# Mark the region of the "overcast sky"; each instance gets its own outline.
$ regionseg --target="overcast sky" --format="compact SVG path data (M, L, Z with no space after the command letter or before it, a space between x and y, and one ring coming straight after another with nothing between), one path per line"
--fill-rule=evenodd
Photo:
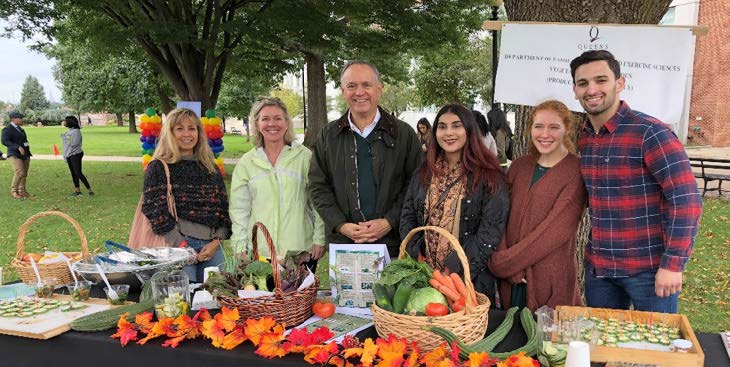
M55 63L53 59L47 59L43 54L30 50L27 44L22 43L19 39L13 38L9 39L0 37L0 87L0 100L15 103L19 103L23 84L25 79L29 75L34 75L40 82L48 99L57 102L61 100L61 93L54 80L52 74L52 68Z

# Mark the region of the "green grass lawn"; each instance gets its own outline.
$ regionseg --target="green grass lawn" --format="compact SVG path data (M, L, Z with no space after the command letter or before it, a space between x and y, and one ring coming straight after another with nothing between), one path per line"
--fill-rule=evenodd
M88 239L90 249L94 251L103 247L103 242L108 239L125 243L133 216L140 195L143 177L140 165L135 163L84 162L84 170L97 196L67 197L73 189L67 167L63 161L32 160L28 181L28 190L36 196L30 199L22 200L11 199L8 195L11 175L8 161L0 161L0 247L0 261L6 282L18 278L9 265L16 252L18 229L27 218L36 213L49 210L58 210L68 214L79 222ZM680 312L688 315L695 330L710 332L730 330L730 288L730 263L728 259L730 244L730 201L707 198L705 202L703 217L694 252L685 274L683 291L680 300ZM79 249L79 240L72 226L60 218L42 218L32 225L26 240L26 248L34 252L43 249L75 251ZM325 274L328 265L325 257L318 268L322 286L327 287L328 278ZM226 166L228 184L234 166Z
M87 126L82 129L84 154L88 156L127 156L132 157L141 156L141 144L139 140L140 134L129 134L128 127L106 126ZM60 135L65 132L66 128L58 126L50 126L39 128L30 126L25 128L33 154L53 154L53 145L57 144L59 151L63 150ZM252 148L252 143L246 143L246 136L226 134L224 141L225 151L220 155L225 158L237 158Z

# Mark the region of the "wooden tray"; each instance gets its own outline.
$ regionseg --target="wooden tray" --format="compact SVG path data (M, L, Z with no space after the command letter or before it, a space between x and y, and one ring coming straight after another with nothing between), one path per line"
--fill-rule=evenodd
M89 298L91 299L81 302L90 306L80 310L64 312L56 309L40 315L22 319L14 318L15 319L0 318L0 334L4 334L36 339L49 339L70 330L70 323L77 318L119 306L110 306L107 299ZM59 300L71 300L71 295L54 295L54 299Z
M704 354L697 338L686 316L681 314L667 314L663 313L594 308L570 306L558 306L556 310L556 323L559 316L568 317L582 316L587 317L596 317L605 319L612 318L631 319L637 322L647 323L652 322L661 322L671 327L678 327L682 338L689 340L693 345L691 350L687 353L670 352L603 346L592 346L591 355L591 362L623 362L653 364L663 367L704 367Z

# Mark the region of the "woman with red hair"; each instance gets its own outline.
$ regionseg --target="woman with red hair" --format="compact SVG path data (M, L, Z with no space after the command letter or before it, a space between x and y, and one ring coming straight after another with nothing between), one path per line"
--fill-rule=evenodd
M558 305L579 305L581 301L577 281L576 234L586 202L586 193L580 171L580 158L576 155L573 140L577 126L569 109L560 101L546 101L535 107L526 131L529 135L528 154L517 159L510 166L508 173L512 206L505 235L497 250L490 259L489 266L493 273L500 278L499 291L503 307L521 306L534 310L544 305L554 308Z
M441 108L436 117L427 151L427 158L413 177L405 198L401 214L400 233L402 239L414 228L422 226L438 226L450 232L458 239L468 258L472 281L477 291L486 294L494 305L495 279L485 265L501 239L509 211L509 194L505 179L496 157L487 150L472 112L465 107L457 104L448 104ZM462 265L446 239L435 233L420 233L409 242L406 249L411 257L425 260L432 268L447 272L463 273Z

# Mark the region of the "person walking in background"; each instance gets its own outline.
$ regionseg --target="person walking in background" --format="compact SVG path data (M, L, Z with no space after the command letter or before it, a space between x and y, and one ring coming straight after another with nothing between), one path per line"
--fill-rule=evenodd
M238 253L250 254L250 236L253 226L257 222L263 223L270 233L278 255L282 261L288 251L309 252L311 260L308 265L314 272L318 260L324 255L325 249L324 223L313 207L308 192L308 174L312 153L308 148L296 142L292 121L285 105L277 98L266 97L256 102L250 112L254 136L254 148L242 156L233 172L231 187L230 215L233 225L231 240L234 250ZM265 246L259 246L259 255L270 257L269 249Z
M224 261L221 245L222 240L229 238L231 230L231 221L229 216L228 197L222 175L215 163L213 154L203 133L202 123L194 111L184 108L177 108L169 113L163 126L152 160L147 167L144 179L142 211L149 221L154 233L164 237L167 244L172 247L180 247L191 246L197 253L197 264L183 267L192 282L203 282L203 268L210 266L220 266ZM168 208L167 191L167 179L163 161L169 166L169 175L176 206L177 220Z
M504 111L500 109L498 104L493 104L492 109L488 112L487 116L489 123L490 131L496 142L498 159L501 165L505 171L508 165L508 160L512 160L511 142L513 138L513 134L506 117Z
M79 181L83 183L87 190L89 195L94 195L89 183L82 171L82 160L84 154L82 148L82 135L80 131L79 120L74 116L66 116L64 123L68 130L65 133L61 134L61 138L63 146L63 156L68 165L70 171L75 190L70 196L82 196L80 188Z
M11 196L18 199L33 196L26 190L26 181L29 169L31 153L26 133L22 128L24 116L18 112L9 112L10 123L1 131L0 140L7 148L7 153L13 172L13 177L11 183Z
M585 293L587 305L591 307L626 309L633 305L635 310L676 313L685 266L691 254L699 225L703 202L684 147L677 137L668 126L655 118L631 109L620 97L625 85L618 62L610 52L603 50L585 52L570 62L575 97L588 114L580 134L581 172L588 192L591 233L585 255Z
M349 61L343 68L340 80L342 94L349 108L341 118L328 124L322 128L314 148L309 175L311 199L324 222L328 243L386 243L391 257L398 257L400 241L398 232L401 208L410 179L421 159L421 143L412 127L389 114L378 106L383 87L377 68L368 61Z
M499 279L499 291L503 308L516 307L527 307L533 311L544 305L554 308L559 305L581 305L581 296L578 286L578 268L576 260L576 236L586 201L586 193L580 173L580 159L577 155L572 139L577 127L570 110L562 103L557 101L546 101L535 107L526 129L528 136L528 153L512 162L507 174L510 190L511 209L505 235L489 262L489 268Z
M468 259L472 281L477 291L487 295L495 305L495 278L485 265L502 237L509 210L509 191L503 174L495 156L487 151L472 112L462 105L450 104L441 108L436 117L428 151L428 157L413 176L406 195L401 214L400 234L403 239L412 229L423 226L438 226L450 232L458 239ZM463 274L462 265L447 239L435 233L417 233L407 245L406 250L412 258L425 260L431 267L448 273L453 272Z
M417 133L419 140L421 144L421 148L424 153L427 151L427 144L430 137L431 129L431 125L426 117L422 117L424 118L419 119L417 123Z
M490 132L489 125L484 115L480 112L476 110L472 110L474 117L479 128L480 133L483 137L483 141L486 146L490 152L497 156L498 152L495 140L492 136Z

